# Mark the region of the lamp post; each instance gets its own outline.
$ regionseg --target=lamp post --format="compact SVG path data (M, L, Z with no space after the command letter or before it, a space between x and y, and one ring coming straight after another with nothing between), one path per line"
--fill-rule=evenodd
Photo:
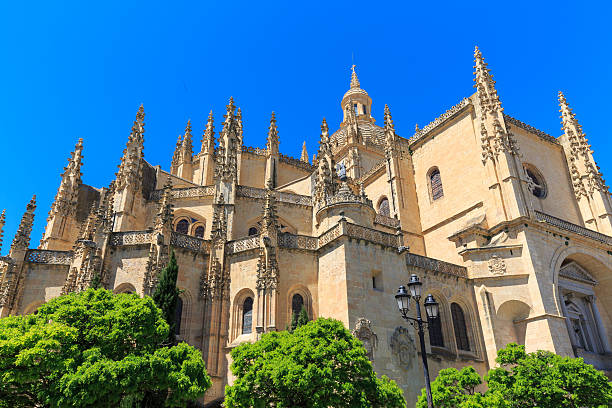
M404 285L400 286L395 297L397 301L399 310L403 318L414 327L418 329L424 373L428 408L434 408L432 399L426 352L424 337L424 326L430 324L433 320L438 318L439 309L438 304L432 295L428 294L424 301L424 305L427 316L427 320L422 320L420 305L422 283L416 274L412 274L408 283L409 293ZM411 297L414 298L416 306L416 319L408 316Z

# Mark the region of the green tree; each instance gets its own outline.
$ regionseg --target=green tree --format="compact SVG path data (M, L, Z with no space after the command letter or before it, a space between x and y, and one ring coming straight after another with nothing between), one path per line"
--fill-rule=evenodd
M506 348L499 351L496 361L500 366L489 371L485 378L488 388L484 393L476 392L475 388L482 383L480 377L471 366L458 371L454 368L442 370L432 385L432 394L434 405L440 408L478 408L482 407L493 408L526 408L530 407L549 408L567 407L572 408L591 408L612 406L612 385L604 374L579 358L563 357L547 351L538 351L526 354L524 347L511 342ZM427 407L424 389L417 403L417 408Z
M180 291L176 286L178 275L178 266L174 252L175 251L171 251L169 262L166 267L162 269L159 280L152 297L156 304L162 311L164 319L168 323L170 327L168 340L170 344L175 343L176 319L176 309L179 298Z
M292 315L291 324L288 330L292 332L298 327L305 325L309 322L309 317L306 309L304 305L302 305L302 307L299 313L293 313Z
M225 403L227 407L267 407L272 405L278 408L289 407L339 408L348 407L405 407L401 389L391 380L386 377L378 378L374 372L372 366L360 341L351 335L338 320L330 319L318 319L296 329L293 333L287 331L267 333L256 343L245 343L232 350L231 354L233 361L231 368L236 378L233 386L226 386L225 395Z
M36 315L12 316L0 319L0 407L64 407L68 406L89 407L124 406L126 401L139 401L149 391L162 392L164 406L181 406L202 396L211 384L200 352L184 343L170 348L158 346L168 337L169 327L151 298L125 294L113 295L110 291L89 289L85 292L68 294L54 299L40 307Z

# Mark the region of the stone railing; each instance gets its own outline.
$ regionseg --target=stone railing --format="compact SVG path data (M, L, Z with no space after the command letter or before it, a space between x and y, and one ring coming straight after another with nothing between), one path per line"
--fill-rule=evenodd
M225 248L227 254L232 254L260 248L260 240L259 235L255 235L257 236L252 236L233 241L226 244L226 250Z
M371 207L373 207L372 201L364 195L358 195L354 194L350 187L349 188L347 183L343 183L338 191L332 196L324 197L326 198L315 203L315 209L317 212L320 211L326 207L333 205L346 203L347 204L362 204Z
M397 229L400 225L400 221L394 218L385 216L381 214L376 214L375 220L375 224L379 224L387 227Z
M336 224L336 225L328 230L324 233L319 236L317 240L318 248L320 248L332 241L341 236L341 228L340 224Z
M300 205L308 206L312 206L312 201L310 196L301 195L292 193L284 192L275 192L276 196L276 200L279 202ZM265 199L266 193L268 190L254 187L242 186L237 186L237 190L236 192L238 197L242 197L260 199Z
M382 159L374 165L371 169L358 179L358 183L361 183L368 179L371 176L377 172L383 167L385 167L386 163L386 159Z
M301 195L293 193L283 192L277 192L276 199L280 202L299 205L308 206L312 206L312 200L310 196Z
M538 129L519 120L508 115L504 114L504 118L506 122L512 125L523 129L538 136L543 139L555 144L560 144L558 140L552 136Z
M242 145L242 152L249 153L256 155L263 156L267 156L267 150L262 148L246 146Z
M307 236L301 235L297 235L288 233L284 233L278 235L278 243L279 247L293 249L317 250L318 241L316 237Z
M237 196L240 197L260 199L264 199L265 198L266 190L264 189L254 187L242 186L237 186L236 193Z
M427 270L432 271L440 272L463 278L467 278L467 268L439 260L415 254L411 253L405 253L406 266L411 267L416 267Z
M181 188L172 189L172 199L192 198L196 198L210 196L214 196L214 186L199 186L195 187ZM159 189L152 192L150 196L150 200L159 201L164 190Z
M464 98L457 104L453 106L433 121L418 131L408 140L409 144L412 144L419 140L431 131L447 121L461 111L462 109L470 104L469 98Z
M210 249L210 242L206 240L185 234L180 233L176 232L172 232L170 242L170 246L191 250L195 252L208 252Z
M536 219L537 221L544 222L564 230L572 232L582 236L587 237L606 244L612 245L612 237L603 234L569 222L559 218L537 211L535 211Z
M314 170L314 166L308 163L298 159L279 153L279 155L280 161L307 171L310 172Z
M73 253L70 251L57 251L49 250L31 249L27 251L26 261L32 263L46 264L69 265L72 263L73 257Z
M389 247L398 247L400 244L400 237L394 234L387 233L373 229L350 223L346 223L346 233L350 238L362 239L377 244Z
M116 232L112 233L110 241L110 245L115 246L138 245L145 244L149 244L152 242L153 236L152 232L146 231L129 231L127 232Z

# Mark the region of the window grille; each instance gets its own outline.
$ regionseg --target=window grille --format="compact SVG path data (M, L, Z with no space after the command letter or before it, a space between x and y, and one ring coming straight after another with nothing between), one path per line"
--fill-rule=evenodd
M439 314L438 318L430 320L428 325L429 332L430 346L444 347L444 341L443 337L441 320L441 316Z
M204 226L198 226L195 230L195 234L194 232L195 237L199 238L203 238L204 236L205 229Z
M390 217L390 210L389 201L386 197L380 201L378 209L378 213L383 216Z
M454 331L456 339L457 347L459 350L470 351L470 347L466 323L464 313L461 307L455 303L451 303L451 310L453 321Z
M304 300L302 296L299 294L294 294L292 298L292 314L297 316L300 312L304 304Z
M430 174L430 181L431 195L433 200L436 200L440 198L444 195L442 183L440 173L438 169L434 169Z
M179 221L176 226L176 232L184 234L188 234L189 224L189 222L185 219L183 219Z
M242 334L250 334L252 331L252 322L253 304L253 300L251 297L247 297L243 303L242 318Z

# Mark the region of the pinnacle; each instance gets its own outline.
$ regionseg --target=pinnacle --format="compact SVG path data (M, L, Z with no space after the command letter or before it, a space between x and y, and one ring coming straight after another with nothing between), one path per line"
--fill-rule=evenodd
M301 155L301 161L307 163L309 163L309 159L307 150L306 145L306 141L303 142L303 143Z
M384 113L384 126L393 129L394 125L393 124L392 116L391 115L390 110L387 104L385 104Z
M137 113L136 118L137 121L142 123L144 120L145 115L144 111L144 107L142 103L139 108Z
M226 104L227 112L230 113L230 112L233 114L235 110L235 106L233 97L231 96L229 100L229 102L227 106Z
M355 67L354 63L351 68L352 70L350 87L351 89L356 88L360 88L360 84L355 70L356 65Z
M185 129L185 136L189 135L190 137L191 135L192 128L191 126L191 122L189 118Z

